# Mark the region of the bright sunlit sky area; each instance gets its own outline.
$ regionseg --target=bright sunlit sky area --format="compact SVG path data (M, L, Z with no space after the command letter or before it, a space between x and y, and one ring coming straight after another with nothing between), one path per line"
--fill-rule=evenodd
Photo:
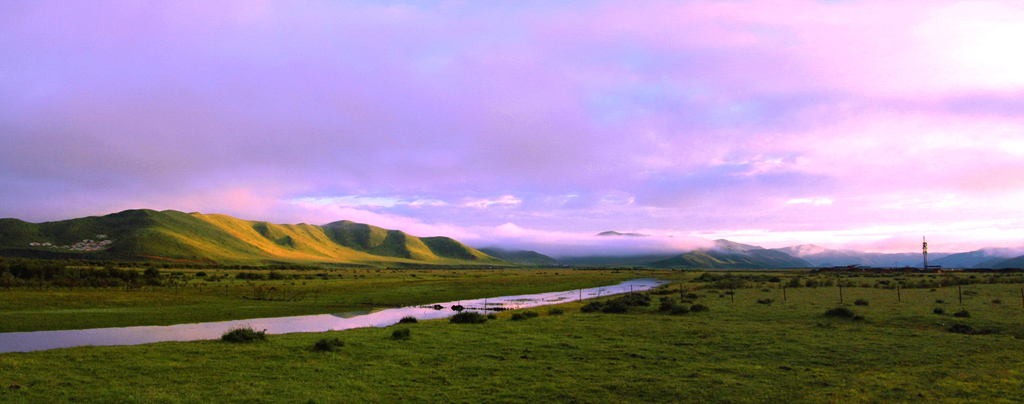
M804 244L885 252L918 251L924 234L936 252L1024 246L1024 5L1018 1L470 1L237 1L21 1L0 3L0 215L39 223L141 208L225 214L248 220L320 224L346 219L425 236L448 235L475 247L498 245L544 252L612 248L595 233L612 230L657 236L613 243L624 249L686 249L719 238L770 247Z

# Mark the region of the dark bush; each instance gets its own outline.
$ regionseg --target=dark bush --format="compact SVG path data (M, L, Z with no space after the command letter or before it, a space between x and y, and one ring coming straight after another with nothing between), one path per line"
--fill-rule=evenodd
M690 308L684 305L675 305L668 311L672 314L676 315L689 313L691 311Z
M698 303L697 304L693 304L688 310L695 313L700 312L704 312L709 311L709 308L705 305Z
M553 308L549 310L548 311L548 315L560 315L564 313L564 310L560 308Z
M593 301L595 302L590 302L580 308L581 312L586 313L596 312L601 310L604 305L603 302Z
M418 323L418 319L413 316L406 316L402 318L401 318L398 323L401 324L411 324Z
M485 322L488 319L480 313L469 311L462 311L455 315L450 318L450 323L461 324L477 324Z
M328 352L333 351L340 347L344 346L344 342L337 338L330 339L326 338L322 338L313 344L312 350L319 352Z
M992 302L994 304L1002 304L1002 301L999 299L993 299Z
M687 293L684 297L687 299L695 300L699 298L699 295L695 294L697 293Z
M970 313L965 309L961 309L953 314L954 317L958 317L965 318L971 317Z
M638 293L628 293L616 298L611 300L611 302L619 302L626 306L640 306L645 307L650 305L651 298L648 294Z
M525 311L521 312L517 312L512 315L511 320L517 321L532 318L538 317L540 315L536 312L532 311Z
M854 303L854 305L861 306L868 306L869 304L869 302L867 300L863 299L857 299Z
M942 299L937 299L936 298L935 303L939 304L943 304L944 302L944 300Z
M392 332L391 338L395 340L402 340L409 339L411 334L410 329L406 328L400 328L402 329L397 329Z
M936 307L933 309L933 313L935 314L939 314L940 315L945 314L945 312L944 308L940 307Z
M229 331L221 336L221 341L236 343L245 343L257 341L265 341L266 339L265 330L258 332L249 327L237 328L229 330Z
M955 324L947 330L951 332L969 335L984 335L995 334L999 332L997 329L987 328L978 330L968 325Z
M489 314L487 314L486 318L492 320L497 319L497 316L495 314L491 313Z
M623 301L614 300L609 302L600 310L604 313L614 313L619 314L628 312L628 307Z
M824 314L825 317L848 319L855 320L861 320L864 318L858 315L850 309L845 307L835 307L837 308L828 309Z
M675 299L667 297L662 297L659 301L659 306L658 311L669 311L678 304Z
M978 334L978 331L969 325L959 324L955 324L947 330L950 332L961 334L972 335Z
M769 298L766 298L762 299L758 299L757 302L758 304L771 305L774 301L773 299Z

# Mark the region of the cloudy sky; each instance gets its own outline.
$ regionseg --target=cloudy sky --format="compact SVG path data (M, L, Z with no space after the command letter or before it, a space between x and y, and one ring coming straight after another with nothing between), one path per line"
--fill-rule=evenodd
M681 248L698 240L721 238L773 247L804 243L879 251L913 251L925 233L936 252L1024 244L1024 5L1017 1L524 1L218 1L0 2L0 216L40 222L144 208L221 213L246 219L321 224L347 218L420 235L447 235L477 246L496 243L537 248L544 252L607 247L592 234L610 229L651 234L650 248Z

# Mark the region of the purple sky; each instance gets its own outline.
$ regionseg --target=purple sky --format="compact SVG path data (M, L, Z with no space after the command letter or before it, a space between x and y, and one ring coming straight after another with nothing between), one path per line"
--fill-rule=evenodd
M222 213L246 219L321 224L346 218L421 235L447 235L479 247L495 243L556 254L612 248L593 233L614 230L662 235L616 247L646 249L684 248L715 237L772 247L804 243L879 251L914 251L925 233L936 252L1024 244L1024 7L1018 1L602 1L556 2L502 1L366 2L240 0L232 2L54 1L0 3L0 216L39 222L143 208Z

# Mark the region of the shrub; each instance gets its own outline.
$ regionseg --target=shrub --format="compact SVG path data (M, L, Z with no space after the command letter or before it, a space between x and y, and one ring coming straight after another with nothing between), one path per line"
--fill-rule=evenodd
M593 301L595 302L590 302L580 308L581 312L588 313L600 311L603 306L603 302Z
M936 307L933 309L933 313L935 314L939 314L940 315L945 314L945 312L944 308L940 307Z
M266 339L265 330L257 332L250 327L245 327L241 328L233 328L221 336L221 341L236 343L245 343L257 341L265 341Z
M400 328L402 329L397 329L392 332L391 337L394 340L402 340L409 339L411 333L410 329L406 328Z
M662 297L659 302L659 306L658 311L669 311L673 309L677 304L676 300L672 298L666 297Z
M406 316L402 318L401 318L398 323L401 324L411 324L418 323L418 319L413 316Z
M766 298L762 299L758 299L757 302L758 304L771 305L774 301L773 299L769 298Z
M491 313L489 314L487 314L486 318L489 319L497 319L497 316L495 314Z
M540 315L536 312L532 311L525 311L521 312L517 312L512 315L511 319L517 321L532 318L538 317Z
M999 299L993 299L992 302L994 304L1002 304L1001 300Z
M978 331L969 325L959 324L955 324L947 330L950 332L961 334L972 335L978 334Z
M970 313L965 309L961 309L953 314L954 317L958 317L965 318L971 317Z
M328 338L322 338L313 344L312 350L319 352L330 352L336 350L336 348L344 346L344 342L337 338L330 339Z
M944 302L944 300L942 299L937 299L936 298L935 303L939 304L943 304Z
M689 307L682 305L675 305L668 311L672 314L676 315L689 313L691 311Z
M863 299L857 299L854 303L854 305L859 306L868 306L869 304L869 302L867 300Z
M553 308L548 311L548 315L560 315L564 313L564 310L560 308Z
M688 293L684 296L687 300L688 299L694 300L699 298L699 295L695 294L697 293Z
M619 314L628 312L628 306L621 301L614 300L607 303L601 310L604 313L614 313Z
M477 324L485 322L488 319L480 313L469 311L462 311L455 315L450 318L450 323L461 324Z
M837 308L828 309L824 314L825 317L848 319L853 320L861 320L864 318L858 315L850 309L845 307L835 307Z
M688 310L695 313L700 312L704 312L709 311L709 308L705 305L698 303L697 304L693 304Z

